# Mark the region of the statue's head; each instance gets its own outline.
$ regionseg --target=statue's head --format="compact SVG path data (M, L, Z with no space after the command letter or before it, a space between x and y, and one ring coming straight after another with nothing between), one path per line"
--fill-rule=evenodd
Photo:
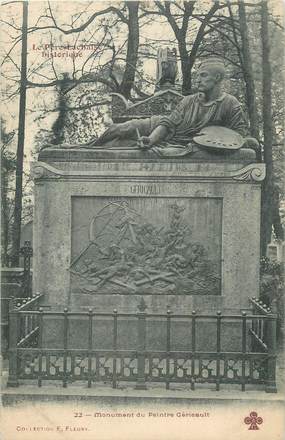
M211 90L216 86L221 83L224 78L226 73L224 63L220 60L216 58L209 58L201 63L198 71L197 78L197 82L198 90L205 93Z

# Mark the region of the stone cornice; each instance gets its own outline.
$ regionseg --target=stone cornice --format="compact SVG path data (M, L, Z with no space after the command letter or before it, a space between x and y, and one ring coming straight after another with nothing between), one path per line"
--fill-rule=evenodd
M170 178L174 180L225 180L240 183L240 182L249 183L259 183L265 178L266 170L264 163L254 163L246 165L240 164L209 163L205 164L201 163L164 163L163 161L159 163L127 163L125 162L119 163L106 162L73 164L72 168L70 164L58 163L52 165L39 161L32 164L32 174L35 182L47 179L80 180L125 179L123 178L134 179L151 179L162 180Z

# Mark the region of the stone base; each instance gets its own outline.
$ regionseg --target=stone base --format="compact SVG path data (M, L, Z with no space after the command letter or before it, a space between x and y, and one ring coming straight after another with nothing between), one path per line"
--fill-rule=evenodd
M164 162L181 163L181 158L161 158L152 150L143 150L136 148L116 148L112 149L95 147L97 148L74 148L70 149L62 148L48 148L41 150L39 157L39 161L43 161L48 163L59 162L92 162L116 160L120 162L134 160L141 162L151 161L156 162ZM225 150L221 151L213 150L201 147L198 150L183 157L183 162L223 162L227 161L234 162L242 162L246 164L252 163L256 161L256 154L253 150L244 148L242 149L230 151Z
M265 175L265 165L256 161L253 150L242 150L226 155L200 151L194 156L172 159L155 158L152 152L131 151L123 150L46 149L39 154L40 161L34 164L35 187L34 256L34 291L44 293L43 306L62 311L66 306L70 310L99 311L135 313L143 293L147 308L146 313L165 313L169 307L173 313L191 314L193 310L201 314L221 312L239 314L248 307L248 297L259 297L259 261L260 187ZM191 350L191 320L172 323L172 349ZM112 348L113 319L94 319L94 343L96 347ZM197 326L197 350L216 350L216 325L205 321ZM151 323L147 321L147 348L153 350L165 347L166 329L164 320L157 320ZM68 342L70 347L87 348L88 332L87 321L75 319L70 324ZM128 323L119 321L119 347L137 349L137 320L134 316ZM61 346L63 332L62 319L51 320L46 316L44 343L50 347ZM223 332L222 350L240 350L242 333L239 324L229 324ZM110 229L109 218L114 218L113 205L128 208L127 215L118 217ZM175 235L175 231L181 231L182 237L172 253L167 253L170 237ZM123 245L119 235L127 223L135 232L135 238L129 233ZM165 282L153 281L161 271ZM146 291L140 288L150 280ZM194 253L203 250L197 260ZM118 269L113 273L108 272L109 267ZM121 288L127 285L131 286L128 292ZM163 247L167 247L167 252L159 253ZM138 239L150 236L142 242ZM114 243L117 250L111 249ZM166 261L165 256L173 258Z

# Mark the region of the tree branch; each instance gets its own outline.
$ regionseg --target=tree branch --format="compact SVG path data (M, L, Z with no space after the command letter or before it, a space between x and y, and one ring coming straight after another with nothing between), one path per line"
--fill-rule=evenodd
M171 13L170 8L170 2L168 1L164 2L165 6L165 8L160 1L155 1L156 6L158 7L162 14L163 15L166 17L169 23L172 28L177 39L180 37L180 29L177 24L174 18Z
M184 1L184 8L185 8L183 17L181 31L182 35L186 35L187 29L188 29L189 19L192 15L194 9L195 1Z
M56 29L65 34L66 35L74 33L82 32L83 31L98 17L109 13L112 12L118 15L122 22L128 24L128 20L120 10L112 6L100 11L98 11L93 14L86 22L79 26L75 28L67 29L65 29L59 26L58 25L55 19L51 10L50 8L51 17L50 15L50 17L54 24L52 25L36 27L31 27L29 30L30 33L35 31L42 30L52 29Z

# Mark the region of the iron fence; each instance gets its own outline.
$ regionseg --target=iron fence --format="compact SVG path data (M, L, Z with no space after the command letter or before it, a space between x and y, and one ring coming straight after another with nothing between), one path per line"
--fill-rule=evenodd
M263 352L267 354L266 370L263 375L266 381L266 390L269 392L276 392L276 354L277 342L276 344L277 336L277 316L276 303L273 302L271 307L268 306L261 301L254 297L250 301L252 308L253 317L249 331L252 337L251 341L252 343L251 347L253 352ZM264 317L270 318L265 320Z
M1 297L1 354L5 356L8 352L9 346L9 322L10 318L9 317L9 313L13 310L21 309L25 308L30 308L32 304L38 306L38 299L41 295L34 294L33 296L28 298L16 297Z
M86 381L89 388L99 382L110 383L115 389L123 382L133 383L136 389L146 389L150 383L161 383L169 390L173 384L188 384L193 391L199 384L210 383L219 391L222 384L239 384L243 392L247 385L254 384L264 385L266 392L276 392L275 374L276 354L276 316L271 310L263 308L257 300L252 300L252 313L225 315L219 312L212 314L199 314L194 311L189 314L177 314L168 309L166 313L157 314L147 313L143 299L136 313L120 313L116 310L110 313L92 311L84 312L69 311L65 309L61 312L47 311L37 307L40 296L10 312L10 360L8 386L18 386L20 382L30 379L37 380L38 386L42 386L44 381L61 380L64 387L75 381ZM163 322L164 341L160 349L147 347L147 325L155 321ZM47 347L45 332L48 320L60 320L63 337L59 348ZM214 343L214 350L204 350L198 347L197 331L200 323L209 321L215 330L210 332ZM73 348L69 335L70 328L73 318L85 323L84 344L78 348ZM236 351L223 350L224 332L234 323L240 345ZM181 321L189 333L189 349L178 349L173 337L175 329ZM104 337L100 342L94 333L95 324L104 319L108 322L111 346L104 346ZM135 338L135 348L126 343L123 347L120 338L119 324L123 321L132 324L129 339Z

